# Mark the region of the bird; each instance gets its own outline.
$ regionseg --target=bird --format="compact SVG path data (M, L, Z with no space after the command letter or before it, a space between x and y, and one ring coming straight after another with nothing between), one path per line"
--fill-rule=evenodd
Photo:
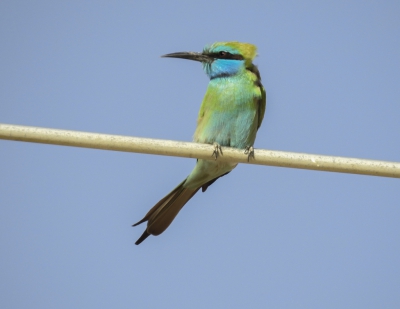
M238 164L218 161L218 156L223 155L221 146L243 149L248 158L254 157L254 144L257 132L260 127L264 117L266 106L266 93L261 81L259 69L252 63L257 54L257 47L253 44L231 41L229 42L218 42L205 46L202 52L177 52L161 56L167 58L179 58L201 62L203 69L210 80L198 114L197 125L193 138L194 142L214 145L214 150L209 160L198 159L194 168L188 177L150 209L143 219L132 225L136 226L147 221L147 227L135 244L138 245L151 235L157 236L165 231L183 207L201 188L203 192L218 179L232 171Z

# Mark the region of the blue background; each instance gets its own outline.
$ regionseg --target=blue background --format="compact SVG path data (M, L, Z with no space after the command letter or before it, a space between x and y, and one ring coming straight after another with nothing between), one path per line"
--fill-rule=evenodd
M151 237L139 246L133 245L145 227L131 227L161 198L185 178L194 165L195 160L8 141L0 141L0 308L400 308L400 182L396 179L249 165L240 165L236 170L193 198L165 233L158 237ZM256 148L393 161L400 161L400 1L134 1L4 1L0 1L0 122L14 124L186 141L190 141L195 128L197 113L208 82L198 62L159 58L162 54L181 51L201 51L206 43L234 40L256 44L259 49L258 65L267 91L267 112L256 142Z

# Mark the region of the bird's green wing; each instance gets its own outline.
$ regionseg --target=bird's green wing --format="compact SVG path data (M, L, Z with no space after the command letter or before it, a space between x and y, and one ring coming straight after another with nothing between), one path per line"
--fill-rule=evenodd
M266 92L263 86L261 84L260 86L261 94L262 94L261 98L258 101L258 125L257 129L261 126L264 116L266 108Z

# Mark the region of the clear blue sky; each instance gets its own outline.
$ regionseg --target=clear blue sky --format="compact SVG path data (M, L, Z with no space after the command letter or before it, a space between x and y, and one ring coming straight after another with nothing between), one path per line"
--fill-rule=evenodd
M139 246L133 245L144 227L131 227L161 198L185 178L196 160L6 141L0 141L0 308L400 308L400 181L395 179L281 168L243 165L192 199L165 233L158 237L151 237ZM155 138L190 141L195 128L197 113L208 82L198 62L159 58L162 54L181 51L200 51L208 42L236 40L256 44L259 49L258 65L267 91L267 112L256 142L257 148L394 161L400 161L400 1L216 1L66 1L0 1L0 122L6 123Z

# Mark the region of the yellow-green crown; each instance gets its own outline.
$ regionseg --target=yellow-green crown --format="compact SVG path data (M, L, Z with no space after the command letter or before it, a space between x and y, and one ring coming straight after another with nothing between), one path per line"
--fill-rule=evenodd
M205 49L212 52L225 51L227 51L233 53L242 55L245 59L245 60L249 60L252 61L255 57L257 54L257 48L255 45L247 43L243 43L235 41L230 41L232 42L218 42L214 43L211 45L206 47Z

